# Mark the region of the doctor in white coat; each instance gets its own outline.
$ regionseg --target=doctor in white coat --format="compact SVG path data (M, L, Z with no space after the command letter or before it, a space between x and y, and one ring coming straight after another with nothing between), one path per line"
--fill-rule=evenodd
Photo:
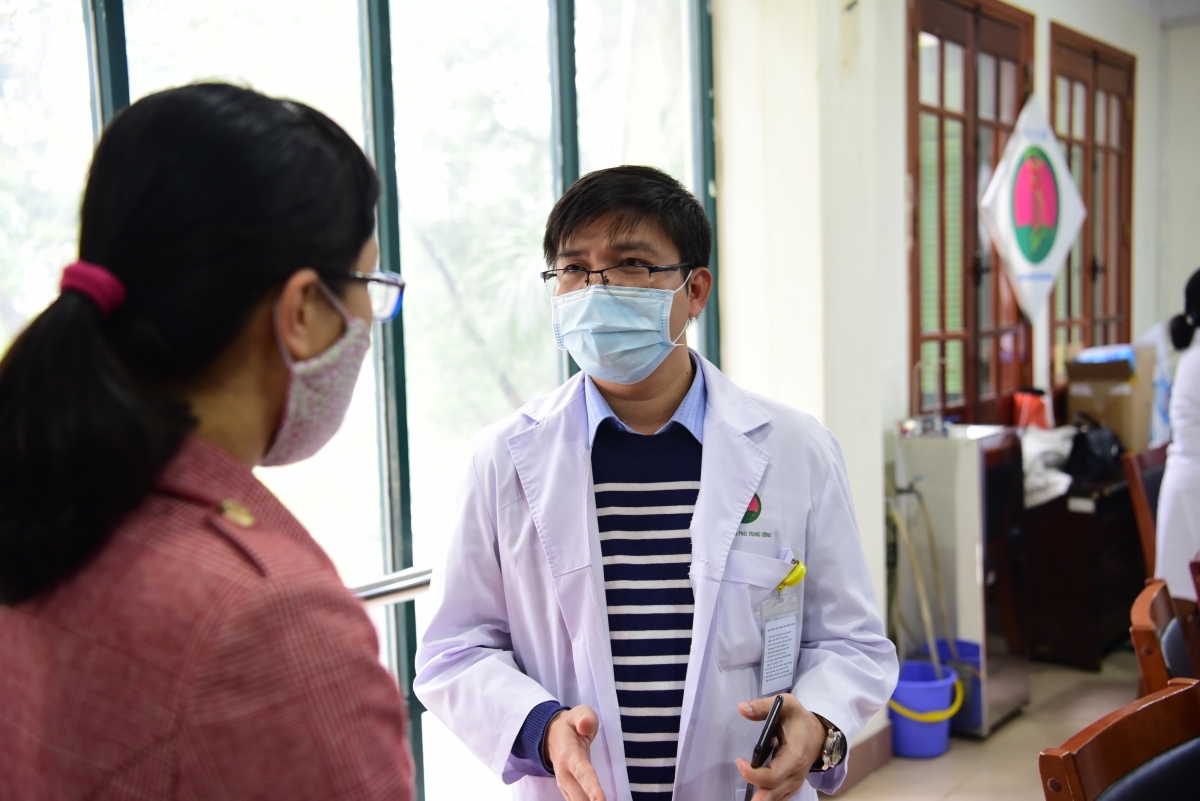
M1171 320L1170 330L1175 347L1182 352L1176 370L1169 406L1172 437L1160 491L1156 523L1156 563L1154 575L1166 579L1172 596L1195 601L1197 597L1189 563L1200 553L1200 340L1194 335L1200 320L1200 270L1190 277L1185 290L1185 312Z
M711 291L711 231L700 203L673 179L651 168L624 167L590 173L563 195L548 219L545 247L557 342L583 368L581 374L475 437L455 513L440 603L418 650L415 689L418 699L523 799L741 801L750 782L754 801L816 798L816 789L833 792L846 776L845 745L888 700L898 678L895 648L886 638L856 525L842 453L834 437L808 415L743 390L685 345L687 323L701 313ZM782 729L772 761L757 770L748 763L774 695L783 695Z

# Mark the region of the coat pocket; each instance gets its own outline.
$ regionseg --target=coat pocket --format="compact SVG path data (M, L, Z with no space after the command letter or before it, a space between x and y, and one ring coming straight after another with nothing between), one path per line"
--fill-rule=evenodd
M729 551L725 567L716 614L715 654L718 667L724 671L760 665L762 654L762 638L758 617L759 606L767 599L792 568L792 562L739 551Z

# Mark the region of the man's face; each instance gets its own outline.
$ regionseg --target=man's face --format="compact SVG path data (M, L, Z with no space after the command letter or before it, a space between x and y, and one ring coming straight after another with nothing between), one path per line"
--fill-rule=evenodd
M557 255L555 267L562 270L574 267L591 271L617 267L603 274L610 286L635 286L669 290L678 290L685 283L684 270L650 273L644 267L680 264L681 255L658 221L646 219L633 228L613 231L614 214L601 217L577 231L564 242ZM687 279L689 285L699 283L703 285L702 293L692 289L677 291L673 298L670 320L671 337L681 336L689 318L699 315L706 301L712 278L705 268L689 272ZM564 278L558 292L562 294L577 287ZM592 286L604 281L598 274L588 277ZM574 279L582 287L582 275ZM686 334L679 341L686 344Z

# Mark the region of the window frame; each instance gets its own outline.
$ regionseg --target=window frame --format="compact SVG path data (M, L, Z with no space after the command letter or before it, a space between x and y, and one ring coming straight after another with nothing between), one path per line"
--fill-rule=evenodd
M1080 273L1081 312L1078 316L1071 314L1069 294L1073 291L1070 259L1064 267L1064 286L1068 293L1066 318L1057 316L1057 284L1050 297L1048 338L1051 357L1050 378L1056 396L1063 396L1067 379L1057 370L1056 335L1065 329L1068 349L1072 346L1071 329L1078 327L1080 332L1079 346L1086 347L1096 344L1096 324L1116 327L1115 342L1129 342L1131 337L1132 289L1132 185L1135 133L1136 83L1136 56L1052 21L1050 28L1050 118L1057 135L1058 76L1062 76L1073 86L1076 81L1085 85L1084 134L1082 140L1069 135L1070 147L1082 147L1083 181L1079 188L1087 214L1079 233L1081 266ZM1104 281L1103 295L1117 304L1115 314L1096 315L1094 291L1098 273L1112 269L1112 264L1100 266L1095 255L1094 173L1098 148L1106 156L1114 152L1119 161L1117 208L1118 209L1116 281ZM1095 107L1097 90L1120 97L1123 105L1118 148L1096 144ZM1109 222L1111 175L1105 182L1104 221ZM1068 102L1068 132L1073 127L1074 103ZM1115 73L1122 74L1124 87L1119 86ZM1056 404L1065 407L1065 397L1056 399ZM1113 243L1105 236L1105 249ZM1110 293L1115 286L1115 299Z
M991 267L984 269L978 257L978 219L977 136L980 125L977 92L978 55L982 51L1017 63L1016 113L1033 90L1034 40L1034 16L998 0L910 0L908 8L907 142L908 211L909 215L910 413L917 415L939 412L946 417L959 417L964 422L1012 422L1012 391L1032 382L1032 323L1017 309L1017 323L1000 322L1001 295L1012 296L1011 289L1005 285L998 253L992 248ZM939 146L938 167L938 331L922 332L921 214L920 201L920 123L922 112L938 115ZM961 264L962 328L946 331L946 220L944 128L947 118L962 122L963 139L961 187L962 197ZM939 37L939 94L944 91L942 59L947 39L963 47L963 110L960 114L920 103L920 33L927 31ZM954 406L947 405L946 369L938 369L936 406L926 407L923 400L922 345L937 341L944 362L945 342L963 342L962 401ZM1000 339L1009 334L1017 339L1019 356L1017 386L1001 387L999 368ZM981 344L985 340L992 349L988 367L995 375L989 396L980 393ZM990 280L991 324L981 331L980 281ZM1000 28L1016 29L1017 45L1005 53L998 53ZM1010 132L1014 124L997 121L983 124Z
M359 0L364 89L367 95L366 150L376 165L381 185L377 224L382 268L402 273L391 49L390 0ZM413 545L403 309L382 331L381 417L386 441L385 487L385 532L387 569L394 572L413 566ZM688 0L689 56L692 60L691 127L696 146L694 167L699 196L714 231L709 268L717 278L715 145L713 89L712 20L709 0ZM575 0L548 0L550 13L549 52L553 114L552 160L557 197L579 177L578 118L575 75ZM93 87L92 107L95 138L130 101L123 0L83 0ZM414 757L416 799L425 799L421 714L426 710L412 691L418 642L414 603L407 601L389 607L387 649L408 705L410 746ZM709 360L720 366L720 342L718 284L715 280L701 332ZM566 362L563 373L573 372Z

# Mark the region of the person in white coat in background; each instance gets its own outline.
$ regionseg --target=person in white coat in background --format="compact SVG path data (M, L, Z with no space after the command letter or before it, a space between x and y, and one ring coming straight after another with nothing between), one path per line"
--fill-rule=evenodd
M1200 269L1190 277L1185 289L1185 311L1171 320L1170 330L1174 346L1182 352L1177 365L1169 405L1172 436L1161 486L1156 521L1156 555L1155 576L1166 579L1172 596L1196 601L1197 595L1189 565L1200 550L1200 340L1194 334L1200 322Z
M833 792L844 780L846 744L888 700L897 680L896 648L886 638L855 520L843 458L835 438L808 415L742 390L686 345L687 324L701 313L711 293L711 229L700 203L678 181L651 167L618 167L585 175L564 194L549 216L544 245L556 340L583 372L475 437L456 511L439 604L418 651L414 689L421 702L522 798L585 801L743 801L747 783L755 785L754 801L816 798L816 789ZM755 770L748 761L775 695L783 695L781 736L771 762ZM762 292L788 292L787 285L761 288Z

